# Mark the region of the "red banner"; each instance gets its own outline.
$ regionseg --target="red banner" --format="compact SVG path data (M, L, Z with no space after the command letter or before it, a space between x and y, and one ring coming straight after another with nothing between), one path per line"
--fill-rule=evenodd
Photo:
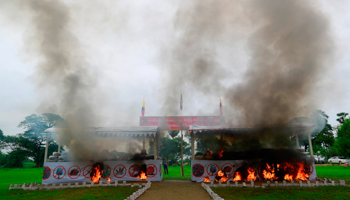
M222 116L188 116L186 117L140 117L140 126L158 126L163 130L188 130L188 129L190 125L203 126L217 126L224 125L224 117Z

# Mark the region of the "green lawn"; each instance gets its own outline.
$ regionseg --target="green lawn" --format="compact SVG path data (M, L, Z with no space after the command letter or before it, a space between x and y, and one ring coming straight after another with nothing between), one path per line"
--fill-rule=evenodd
M181 168L178 166L168 166L168 170L169 174L164 174L164 168L163 171L163 180L191 180L191 166L189 165L185 165L184 168L184 177L181 176Z
M43 190L30 191L18 190L8 190L10 184L20 184L32 182L36 182L41 183L43 168L23 168L21 169L0 169L0 199L66 199L70 198L79 199L125 199L138 189L137 188L125 187L117 187L89 188L70 189L58 190L51 190L47 191Z
M211 189L221 197L225 199L303 199L307 200L312 199L350 199L350 187L342 186L336 186L338 187L330 186L325 187L301 188L297 187L279 188L270 187L264 188L214 188Z
M337 165L332 165L334 166L316 166L316 169L317 177L322 178L320 179L326 178L330 178L333 180L337 180L342 179L340 180L345 180L348 185L350 182L350 167L346 167Z

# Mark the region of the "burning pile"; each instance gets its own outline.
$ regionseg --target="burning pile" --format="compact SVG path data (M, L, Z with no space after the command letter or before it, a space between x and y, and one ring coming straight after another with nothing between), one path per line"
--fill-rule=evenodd
M309 180L309 177L312 172L312 167L309 162L304 161L290 162L284 161L286 162L265 162L263 161L258 164L257 170L247 164L243 164L234 174L233 181L244 181L267 180L273 181L278 180L285 180L290 181L292 180L297 181L301 180L304 181ZM256 166L256 163L253 164Z
M215 182L227 182L229 178L227 174L225 173L227 172L224 172L220 170L220 172L219 170L215 178Z

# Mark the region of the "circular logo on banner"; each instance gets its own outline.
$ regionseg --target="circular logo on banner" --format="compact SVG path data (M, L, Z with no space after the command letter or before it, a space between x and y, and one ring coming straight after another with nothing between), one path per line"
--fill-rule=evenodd
M104 165L104 166L101 177L104 178L105 178L109 177L111 173L111 169L108 165Z
M192 175L196 177L200 177L203 176L205 170L203 166L200 164L194 164L192 167L192 173L193 173Z
M139 165L135 164L133 165L129 168L128 172L131 177L136 178L140 173L140 171L141 167Z
M233 174L234 170L234 168L232 164L228 163L224 164L221 168L221 169L224 173L225 171L227 175L229 175Z
M115 167L113 171L114 176L117 178L123 178L126 174L126 167L124 165L120 164L116 166Z
M83 172L83 176L86 178L90 179L91 178L90 175L92 171L92 165L86 165L88 166L84 167Z
M44 165L43 172L43 178L41 179L45 180L49 178L51 174L51 169L49 167L45 166Z
M54 169L53 173L53 177L58 180L62 179L66 174L66 169L62 166L58 166Z
M157 167L153 164L148 164L147 167L147 177L151 178L156 176L157 172Z
M209 176L213 176L216 175L216 174L219 170L219 166L217 164L213 163L212 163L208 165L207 168L207 172Z
M76 165L74 165L70 167L68 171L68 174L69 178L74 179L78 178L80 176L81 172L80 168Z

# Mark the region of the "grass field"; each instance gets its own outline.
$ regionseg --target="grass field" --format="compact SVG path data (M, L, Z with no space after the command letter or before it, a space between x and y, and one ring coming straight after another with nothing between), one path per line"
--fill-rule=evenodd
M13 190L9 191L8 189L10 184L20 184L32 182L36 182L41 183L43 170L42 168L24 168L20 169L0 169L0 199L65 199L125 199L138 189L137 188L125 187L120 187L88 188L70 189L58 190L54 190L44 191L46 190L35 191ZM31 167L33 166L27 163L26 167Z
M25 168L17 169L0 169L0 199L65 199L69 198L82 199L107 199L111 198L118 199L124 199L135 191L137 190L130 187L116 188L112 187L108 188L86 188L44 191L38 191L8 190L10 184L21 184L31 182L36 182L41 183L43 168L31 168L35 165L31 163L26 163ZM350 199L350 187L333 187L308 188L267 188L263 189L235 188L215 188L215 191L222 197L226 199L230 199L233 197L240 199L279 199L283 198L306 199L323 199L327 198L338 199ZM316 166L317 176L321 178L330 178L336 180L341 179L346 180L348 185L350 182L350 167L345 167L337 165L331 166ZM181 176L181 170L179 166L168 166L169 175L163 175L163 180L191 180L191 167L188 165L184 167L184 177Z
M338 187L330 186L325 187L303 188L296 187L280 188L268 187L263 189L261 188L213 188L211 189L221 197L225 199L308 199L306 200L313 199L350 199L350 187L342 186L336 186Z

